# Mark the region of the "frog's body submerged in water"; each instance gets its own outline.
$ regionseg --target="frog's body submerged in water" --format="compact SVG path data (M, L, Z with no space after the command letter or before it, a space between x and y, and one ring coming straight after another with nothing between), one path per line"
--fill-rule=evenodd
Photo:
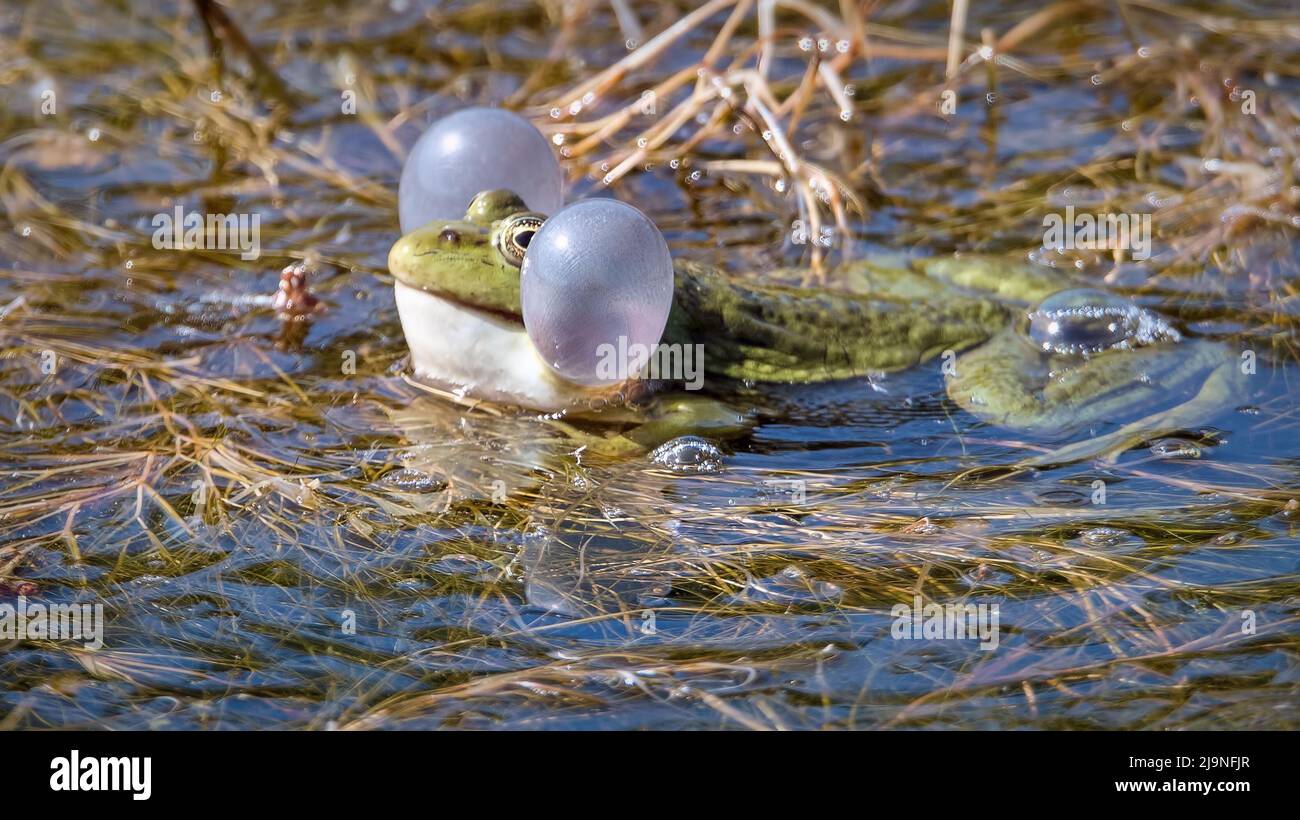
M1230 350L1210 341L1185 341L1158 315L1095 291L1071 291L1073 284L1057 272L981 258L950 258L895 265L858 262L841 272L865 290L864 294L741 284L699 263L676 261L673 303L662 343L703 346L705 376L761 382L815 382L903 369L948 353L947 390L953 401L982 419L1014 429L1068 431L1128 417L1136 419L1105 436L1057 451L1054 459L1068 460L1129 447L1146 436L1201 424L1232 402L1241 382ZM519 261L542 215L528 213L519 198L506 190L480 193L463 220L430 223L400 239L389 253L389 268L397 280L397 303L417 374L479 397L546 411L583 407L620 391L572 384L554 374L535 351L521 321ZM1041 304L1030 322L1026 312Z

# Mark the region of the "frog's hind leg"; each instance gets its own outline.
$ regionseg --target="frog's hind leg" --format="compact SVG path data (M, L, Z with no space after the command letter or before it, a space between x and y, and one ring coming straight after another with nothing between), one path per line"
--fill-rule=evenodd
M1067 276L1049 268L993 256L963 255L916 260L913 264L928 277L969 290L988 294L1005 302L1032 305L1055 293L1075 286Z
M1207 423L1245 392L1244 378L1231 348L1218 342L1198 340L1132 350L1118 350L1065 365L1044 360L1010 328L978 349L959 356L947 381L948 396L961 407L986 422L1014 430L1056 435L1121 424L1110 432L1067 445L1028 460L1026 466L1062 463L1103 456L1113 460L1119 453L1147 439Z
M1206 424L1232 404L1243 388L1241 375L1235 362L1226 362L1211 372L1196 395L1187 401L1168 409L1157 412L1129 423L1110 433L1076 442L1021 461L1017 466L1030 467L1041 467L1098 458L1107 463L1114 463L1122 453L1148 440Z

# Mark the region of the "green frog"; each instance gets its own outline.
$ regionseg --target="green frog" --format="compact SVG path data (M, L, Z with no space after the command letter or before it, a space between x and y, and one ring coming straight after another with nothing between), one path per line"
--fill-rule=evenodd
M939 359L951 400L984 421L1016 430L1076 436L1079 440L1026 461L1031 464L1061 463L1119 452L1151 438L1202 425L1233 404L1245 387L1232 349L1215 341L1185 338L1168 320L1121 297L1082 288L1059 270L987 257L958 256L923 260L849 262L836 276L853 287L845 291L750 284L694 261L675 260L673 303L661 344L702 345L706 382L809 383L887 373ZM571 383L556 375L536 352L521 320L520 268L530 240L545 220L509 190L479 193L461 220L435 221L400 238L389 254L389 268L396 280L396 300L417 375L479 398L555 413L615 404L653 386L638 380L599 389ZM723 404L678 390L659 397L643 428L630 436L634 446L649 446L676 434L724 429L738 420Z

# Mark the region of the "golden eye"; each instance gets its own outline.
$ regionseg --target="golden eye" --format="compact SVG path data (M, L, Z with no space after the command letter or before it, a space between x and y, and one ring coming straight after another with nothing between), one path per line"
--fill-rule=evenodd
M507 219L502 225L497 235L497 246L507 261L517 267L521 266L527 248L545 220L542 215L530 214L518 214Z

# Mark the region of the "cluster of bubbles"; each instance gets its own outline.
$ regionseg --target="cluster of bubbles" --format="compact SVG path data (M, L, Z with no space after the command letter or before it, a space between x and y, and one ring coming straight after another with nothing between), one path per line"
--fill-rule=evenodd
M463 220L468 203L481 191L504 188L517 192L530 210L550 215L530 239L521 268L521 299L524 325L538 353L557 376L589 387L616 383L628 378L627 362L639 348L649 348L659 341L667 322L673 287L672 260L665 240L653 222L635 207L609 198L590 199L563 206L563 175L550 143L527 119L493 107L460 110L434 123L417 141L404 165L399 188L399 220L404 234L436 220Z
M1166 319L1124 298L1094 289L1075 289L1060 292L1046 298L1029 316L1029 338L1042 351L1058 355L1094 355L1108 350L1132 348L1165 341L1179 341L1180 335Z

